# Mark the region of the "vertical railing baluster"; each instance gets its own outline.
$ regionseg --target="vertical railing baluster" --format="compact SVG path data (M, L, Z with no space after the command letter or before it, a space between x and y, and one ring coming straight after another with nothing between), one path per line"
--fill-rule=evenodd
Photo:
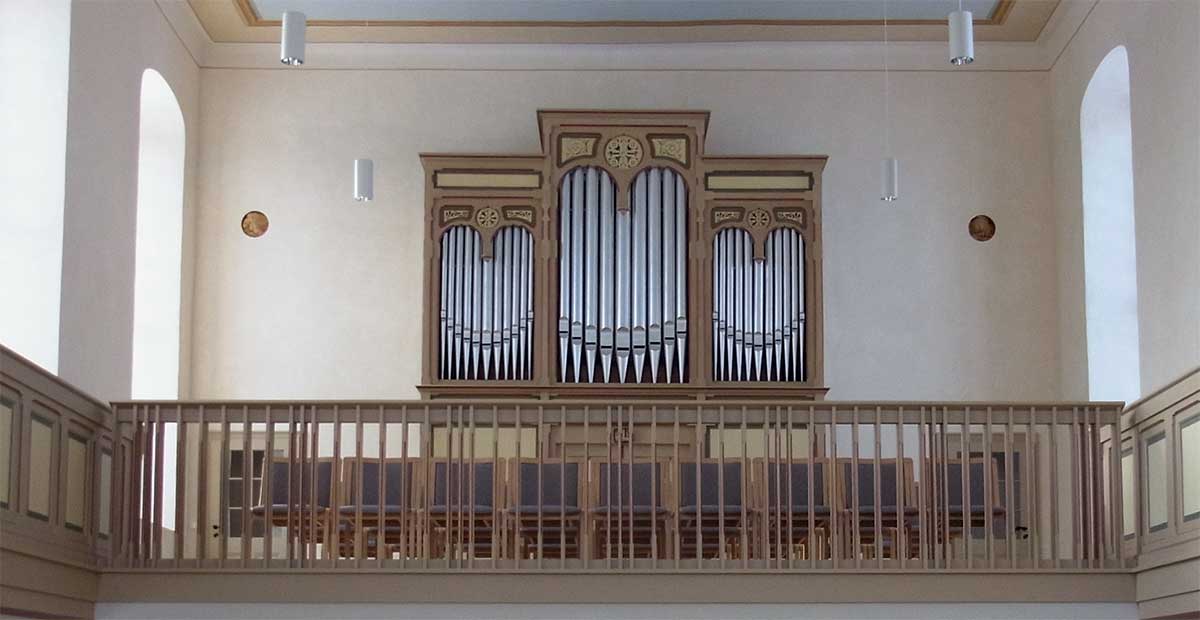
M928 498L932 500L932 490L937 487L932 485L932 465L930 461L930 450L927 440L930 430L927 425L926 406L921 406L919 410L918 429L918 450L917 455L918 463L917 467L920 474L920 486L917 498L918 504L918 552L922 569L929 569L929 557L932 553L933 542L930 537L929 525L935 518L931 513Z
M1039 568L1041 564L1041 548L1040 543L1041 527L1038 495L1040 475L1035 465L1041 460L1034 452L1034 440L1036 432L1035 420L1036 410L1030 406L1025 431L1025 448L1022 473L1024 477L1022 486L1024 499L1024 513L1029 533L1029 545L1031 568Z
M992 407L988 406L986 410L984 443L983 450L984 514L984 531L985 543L984 547L987 558L989 568L994 570L995 566L993 516L992 512L993 506L992 492L994 483L994 457L991 444L992 440ZM973 504L973 499L967 501Z
M651 568L657 570L659 566L659 539L657 535L660 518L658 507L662 504L660 497L661 490L659 481L660 469L657 448L657 427L658 411L656 405L651 405L651 415L649 457L651 477L650 513L651 519Z
M860 495L859 456L860 452L859 439L860 428L859 423L860 411L858 406L854 406L852 411L853 415L851 423L852 434L851 473L852 489L851 493L852 509L852 550L855 568L861 568L862 550L862 534L860 506Z
M186 489L187 455L188 457L186 425L183 420L182 411L182 405L176 404L176 459L174 520L173 561L172 565L178 569L183 555L183 534L186 523L185 508L187 494Z
M739 503L740 507L738 553L742 560L743 569L748 567L749 547L747 537L747 531L750 526L746 512L746 494L749 479L747 461L747 443L746 439L747 427L747 407L741 406L741 429L740 433L741 447L739 465L739 473L740 481L739 488L740 494ZM764 406L764 426L766 423L766 410Z
M897 506L897 522L896 526L893 557L899 560L899 567L903 570L909 549L908 534L907 528L909 520L906 510L906 503L909 477L906 468L904 444L903 440L904 430L904 411L902 406L898 406L896 413L895 435L896 439L896 455L895 482Z
M387 426L385 406L381 404L378 408L378 414L379 424L377 436L378 447L377 454L379 475L377 493L377 512L374 520L376 528L376 559L378 568L382 568L388 552L386 542L387 535L388 517L386 509L389 505L387 494L388 485L387 448Z
M837 570L839 564L839 560L845 549L845 543L842 539L840 529L846 499L843 487L845 483L838 460L837 439L837 405L830 405L830 420L827 434L830 447L830 462L828 478L835 501L831 502L831 517L832 541L831 545L832 567Z
M1005 473L1004 526L1006 551L1008 556L1008 569L1016 568L1015 543L1014 539L1016 520L1014 508L1014 462L1015 456L1013 442L1014 416L1014 408L1009 406L1005 425L1004 448Z
M341 495L344 491L341 487L342 470L340 406L336 402L333 406L332 456L333 462L331 477L331 488L329 513L332 532L330 536L334 541L334 552L327 552L331 568L336 568L338 561L342 554L342 546L340 526L342 521L340 511L342 503ZM382 504L378 516L382 519ZM357 498L356 504L361 504L361 498ZM270 434L270 425L268 424L268 437Z
M964 407L960 439L959 463L961 468L961 477L960 514L964 540L966 565L968 569L973 568L973 538L972 517L970 507L971 501L970 492L971 486L970 457L972 437L971 407Z
M676 495L675 502L676 508L673 512L674 526L672 532L673 556L675 569L679 569L681 562L681 538L680 509L681 503L678 496L682 494L682 486L684 482L680 473L680 411L677 404L674 408L673 441L672 452L673 456L671 465L668 469L668 474L674 482L673 489Z
M413 489L416 476L410 467L409 454L409 440L410 432L407 405L401 405L401 474L400 517L398 530L401 549L399 554L402 568L408 568L408 561L414 547L414 543L410 539L413 535L410 524L413 514ZM495 507L495 493L493 490L493 524L496 524ZM493 472L493 486L497 479L495 466ZM493 546L493 559L495 559L495 546ZM495 408L493 408L493 419L495 422ZM494 440L497 434L494 430ZM422 457L428 458L427 454Z
M817 460L816 440L817 428L815 421L815 407L809 404L806 429L807 445L806 457L807 495L806 501L807 523L807 540L805 547L810 569L815 568L819 547L813 543L815 539L822 545L827 544L828 530L821 538L816 538L814 495L815 467ZM831 488L827 481L829 468L827 464L822 470L822 485L825 505L829 508L828 519L838 519L837 508L831 500ZM794 544L794 520L789 506L789 544ZM789 405L789 438L792 426L792 406ZM789 471L792 467L793 460L791 451L789 451Z
M873 462L873 525L874 531L873 535L874 553L877 563L877 567L882 568L883 564L882 529L882 488L883 484L881 466L882 455L881 450L881 408L876 405L873 426L874 457ZM898 515L897 524L902 515ZM896 489L897 496L900 489Z
M591 511L592 489L592 473L590 453L590 407L583 405L583 455L581 470L585 486L580 506L581 510L580 523L582 540L580 553L582 564L585 570L589 568L589 564L593 542L591 536L594 516Z
M469 458L469 480L468 493L469 497L468 520L468 529L466 533L468 540L467 569L473 569L477 546L476 533L476 515L475 511L476 501L476 440L475 409L474 405L469 405L467 413L468 417L467 428L463 430L468 432L470 441ZM462 411L460 407L460 424Z
M149 566L159 567L162 557L163 511L165 431L165 423L162 415L161 406L156 404L154 408L155 427L154 440L153 508L151 515L151 543L149 561Z
M266 432L260 497L264 510L263 524L264 534L263 568L269 568L272 564L274 552L273 547L273 484L274 440L275 432L271 405L267 404L264 411ZM208 424L201 404L200 412L204 431L201 436L201 506L200 513L204 513L204 477L207 447Z
M219 511L218 522L219 542L218 540L220 567L224 568L228 558L228 535L230 526L229 513L229 481L231 470L230 424L226 405L221 405L221 434L219 490ZM291 502L289 502L289 532L291 525ZM291 547L289 542L289 569L291 566ZM289 485L291 480L291 471L289 467ZM289 458L293 452L289 449Z
M241 412L241 559L241 567L245 568L250 565L250 545L252 530L250 519L250 492L253 464L251 457L253 448L251 441L250 408L246 405L242 405Z
M1059 468L1057 440L1058 430L1058 414L1057 407L1052 407L1050 425L1050 492L1048 500L1050 509L1051 525L1050 537L1051 547L1051 566L1054 570L1059 568L1059 547L1058 538L1059 534L1058 513L1059 496L1058 473Z
M612 514L615 507L619 506L619 500L614 502L612 477L614 472L619 474L620 469L614 465L613 452L613 446L615 437L613 433L612 406L608 405L605 411L606 437L606 445L608 456L606 464L605 497L607 504L605 508L605 567L611 570L613 555ZM618 552L620 546L618 541Z

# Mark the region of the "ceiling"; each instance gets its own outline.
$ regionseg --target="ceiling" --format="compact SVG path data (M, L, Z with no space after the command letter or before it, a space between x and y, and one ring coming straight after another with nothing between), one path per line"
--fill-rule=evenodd
M884 4L874 0L503 0L248 0L255 15L264 20L278 20L285 10L303 11L310 20L343 22L382 21L418 23L427 22L563 22L576 23L703 22L754 21L759 22L877 20L884 18ZM890 20L941 20L958 7L958 0L892 0L887 6ZM964 8L987 20L999 5L999 0L964 0Z
M885 4L882 0L187 0L209 38L216 43L262 43L279 41L279 16L285 10L299 10L308 16L308 40L313 42L444 43L643 43L776 41L879 41ZM963 0L963 6L974 13L978 41L1036 41L1061 0ZM958 8L958 0L888 0L889 38L900 41L927 41L946 40L946 14Z

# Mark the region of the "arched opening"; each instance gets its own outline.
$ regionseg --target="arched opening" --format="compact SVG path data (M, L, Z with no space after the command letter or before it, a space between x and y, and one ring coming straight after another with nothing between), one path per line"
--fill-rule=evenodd
M1085 305L1089 390L1089 397L1094 400L1122 400L1130 403L1141 395L1132 151L1129 68L1126 49L1119 45L1107 55L1094 72L1083 97L1080 115L1081 136L1085 285Z
M170 87L163 77L152 68L143 72L140 101L136 227L131 397L137 399L177 399L179 395L180 317L181 296L185 130L182 112ZM164 429L164 470L174 472L176 459L175 449L177 428L173 424ZM164 486L164 506L174 506L176 489L173 483ZM174 510L165 510L162 526L174 530Z

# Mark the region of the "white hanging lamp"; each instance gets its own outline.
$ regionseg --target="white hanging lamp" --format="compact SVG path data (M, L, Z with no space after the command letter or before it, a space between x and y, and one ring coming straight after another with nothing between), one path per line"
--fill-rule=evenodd
M884 101L885 105L884 124L884 149L886 157L882 160L881 171L881 200L888 202L895 202L898 198L898 160L892 156L890 141L890 62L888 46L888 34L887 27L888 23L887 0L884 0L884 9L883 33L884 39Z
M306 17L304 13L295 11L285 11L282 16L281 57L281 62L286 65L293 66L298 66L303 64L305 60L305 41Z
M881 173L882 184L881 195L881 200L888 202L892 202L898 200L898 160L893 157L889 157L882 160Z
M374 172L373 160L368 158L354 159L353 168L353 199L360 202L368 202L374 200L373 170ZM370 107L369 77L367 77L367 83L364 89L366 95L364 99L367 105L367 113L362 116L368 118ZM369 75L364 66L364 75ZM364 45L370 45L368 40ZM369 27L369 22L364 23Z
M369 159L355 159L353 167L354 193L354 199L361 202L373 200L374 196L373 185L373 160Z
M962 10L962 0L959 0L959 10L950 13L948 17L949 31L949 60L952 65L960 66L972 63L974 58L973 16L971 12Z

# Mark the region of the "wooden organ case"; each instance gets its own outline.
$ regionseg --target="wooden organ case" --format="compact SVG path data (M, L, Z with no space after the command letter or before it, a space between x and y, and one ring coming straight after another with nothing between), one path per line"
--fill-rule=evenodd
M426 240L422 395L430 398L523 397L550 398L822 398L825 392L823 369L821 182L825 156L709 156L703 151L709 113L698 111L591 111L545 110L538 113L542 155L422 154L426 183Z

